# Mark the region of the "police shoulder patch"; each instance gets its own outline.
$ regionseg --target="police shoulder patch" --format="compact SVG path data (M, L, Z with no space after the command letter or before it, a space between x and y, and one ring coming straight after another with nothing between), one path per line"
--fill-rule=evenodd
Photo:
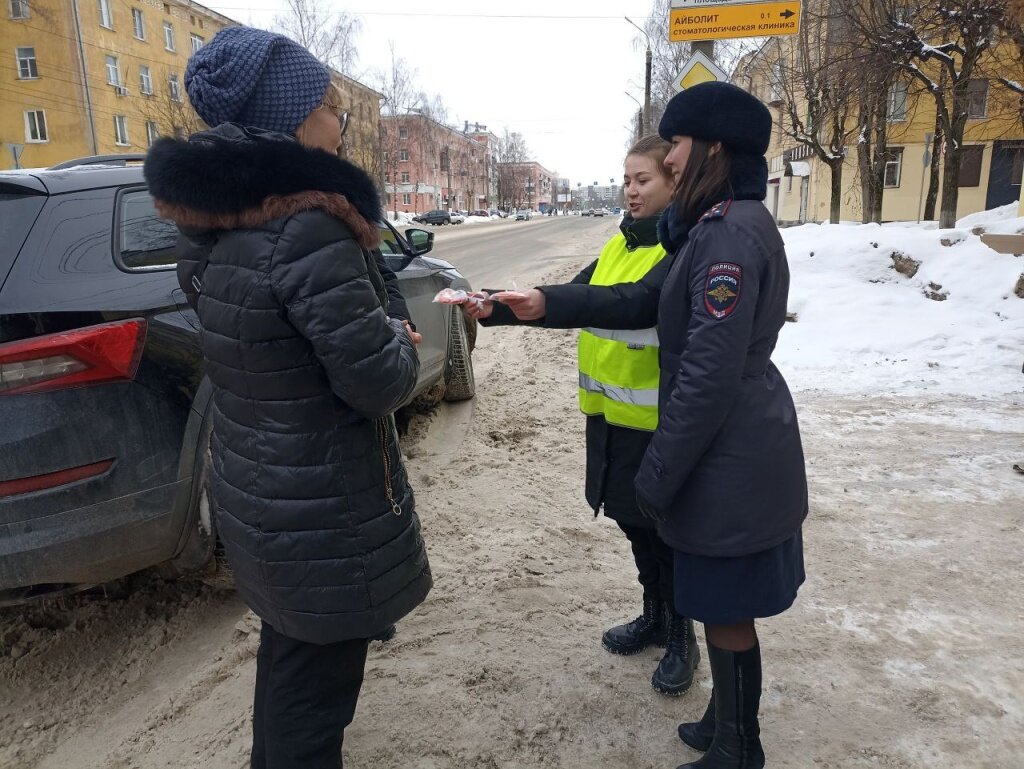
M734 312L740 301L742 284L742 269L738 264L725 262L712 264L708 269L705 290L705 305L708 312L713 318L720 320L726 318Z

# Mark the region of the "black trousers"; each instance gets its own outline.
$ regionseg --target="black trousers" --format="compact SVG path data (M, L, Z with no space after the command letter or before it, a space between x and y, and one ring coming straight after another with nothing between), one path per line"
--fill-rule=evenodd
M360 638L321 646L283 636L264 621L261 632L261 644L258 652L253 717L252 769L340 769L342 765L343 730L352 722L363 678L368 641Z
M664 601L674 607L674 579L673 550L661 540L654 528L646 528L617 522L631 544L634 559L638 572L638 580L643 588L645 598Z

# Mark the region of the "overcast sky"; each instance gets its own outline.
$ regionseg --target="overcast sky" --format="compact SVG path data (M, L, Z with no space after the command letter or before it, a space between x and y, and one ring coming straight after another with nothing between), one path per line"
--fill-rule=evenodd
M643 101L644 48L634 44L640 33L623 19L628 15L640 25L652 9L652 0L521 0L499 3L488 0L320 0L332 7L360 14L363 28L357 42L359 58L354 75L372 86L374 72L389 63L389 41L418 74L421 91L440 94L449 110L450 122L461 127L464 120L485 124L498 135L505 128L523 133L534 159L573 182L609 184L609 179L620 180L631 118L638 108L625 92ZM280 0L206 0L202 3L242 23L270 28L284 3Z

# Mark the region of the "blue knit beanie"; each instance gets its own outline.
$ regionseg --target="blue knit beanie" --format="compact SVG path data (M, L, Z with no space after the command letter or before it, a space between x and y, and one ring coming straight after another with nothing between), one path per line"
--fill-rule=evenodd
M281 35L243 26L225 27L190 57L185 73L185 86L190 102L202 120L211 127L230 122L274 132L292 134L322 102L330 80L328 69L302 46Z

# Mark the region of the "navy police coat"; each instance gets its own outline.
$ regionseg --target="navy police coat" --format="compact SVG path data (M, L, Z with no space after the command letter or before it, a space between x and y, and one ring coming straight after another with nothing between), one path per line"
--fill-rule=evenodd
M712 208L695 226L671 239L677 250L639 282L609 287L581 286L546 286L548 328L598 325L608 328L640 328L658 324L660 341L659 424L635 480L640 508L657 520L661 539L677 550L697 555L731 557L764 551L794 536L808 512L805 466L795 407L786 383L770 359L785 318L789 276L783 241L764 204L762 168L739 162L732 183L734 197Z

